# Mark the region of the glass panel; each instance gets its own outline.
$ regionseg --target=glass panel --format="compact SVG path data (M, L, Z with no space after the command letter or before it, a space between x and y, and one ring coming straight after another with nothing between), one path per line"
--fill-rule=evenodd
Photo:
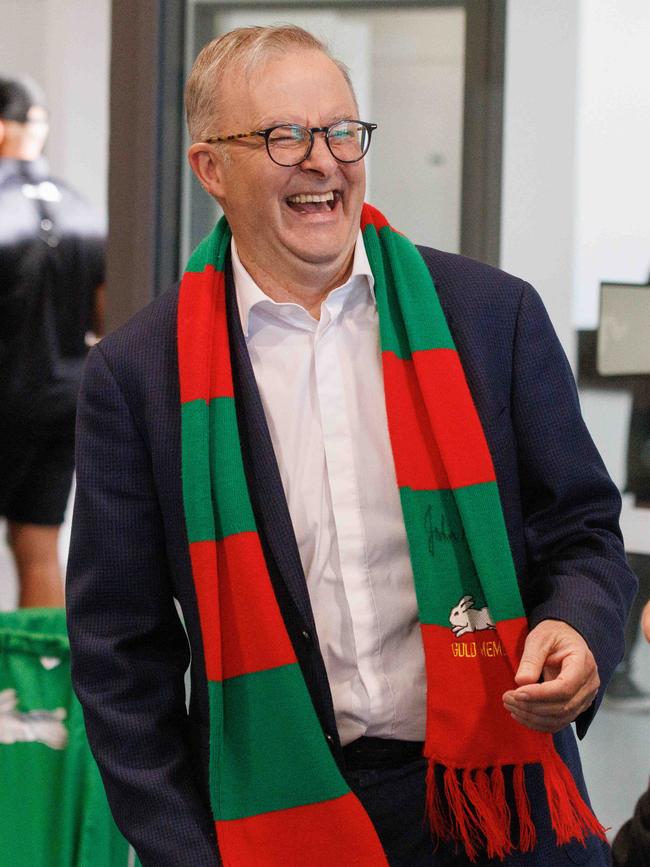
M187 69L202 46L212 38L239 26L285 23L297 24L324 39L334 52L350 69L362 119L378 123L366 161L368 184L366 198L386 214L394 226L417 242L458 253L460 232L465 13L461 8L434 8L404 9L397 5L375 11L350 6L316 10L297 5L267 9L226 9L218 3L200 2L189 6ZM184 181L181 260L185 262L191 249L210 230L221 210L206 195L186 167Z

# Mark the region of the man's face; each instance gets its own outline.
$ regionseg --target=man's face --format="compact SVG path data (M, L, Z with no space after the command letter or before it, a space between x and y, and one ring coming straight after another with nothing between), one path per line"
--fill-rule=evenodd
M23 122L12 120L0 120L0 156L30 161L39 158L42 152L49 130L48 116L46 110L38 106L32 106L27 113L27 120Z
M224 145L229 157L221 161L221 181L216 192L233 232L242 261L254 277L261 272L276 280L308 278L316 266L335 281L346 276L357 235L365 189L365 171L363 161L351 164L338 163L329 151L323 134L317 133L310 157L295 167L281 167L270 160L262 138L255 137ZM256 68L250 77L233 75L227 85L228 97L218 135L264 129L280 123L297 123L306 127L327 126L340 119L357 118L355 102L344 76L331 60L319 51L294 51L281 58L274 58ZM297 195L334 193L333 200L307 204L291 201Z

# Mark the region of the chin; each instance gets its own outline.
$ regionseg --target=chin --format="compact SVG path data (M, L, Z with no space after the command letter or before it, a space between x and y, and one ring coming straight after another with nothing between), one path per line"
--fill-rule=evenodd
M335 247L314 245L307 248L303 248L295 247L291 252L299 259L307 264L318 265L336 264L346 258L341 245Z
M339 232L333 237L324 236L325 233L317 231L307 232L303 238L294 240L293 244L290 240L286 247L304 261L311 262L315 264L333 261L352 253L357 237L357 230L352 233L348 232L343 233Z

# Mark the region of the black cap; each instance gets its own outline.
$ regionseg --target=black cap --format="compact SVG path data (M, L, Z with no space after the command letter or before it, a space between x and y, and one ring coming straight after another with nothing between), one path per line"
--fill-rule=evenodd
M28 121L30 109L36 106L47 110L47 104L44 93L37 83L27 77L15 78L0 77L0 119L24 123Z

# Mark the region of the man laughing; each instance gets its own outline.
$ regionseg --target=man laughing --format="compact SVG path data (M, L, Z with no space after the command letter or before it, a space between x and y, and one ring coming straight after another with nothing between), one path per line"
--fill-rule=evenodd
M376 125L361 118L347 71L315 37L295 26L239 28L207 44L195 62L186 90L190 164L202 187L222 205L224 216L189 259L182 281L94 349L87 364L78 420L77 492L67 592L74 681L116 820L146 867L260 867L421 867L501 861L510 865L608 864L604 830L590 809L571 724L584 736L623 649L622 625L634 588L618 529L619 497L582 422L571 372L539 298L527 283L469 259L414 245L365 201L365 159ZM183 673L190 664L192 694L186 711ZM399 165L408 171L408 134Z

